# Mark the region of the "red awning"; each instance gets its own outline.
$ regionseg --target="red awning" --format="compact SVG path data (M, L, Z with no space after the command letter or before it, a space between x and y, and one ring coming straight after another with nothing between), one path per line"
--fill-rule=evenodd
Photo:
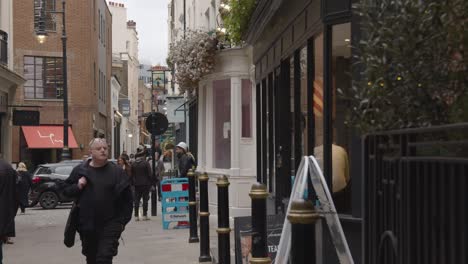
M22 126L22 130L24 134L29 149L36 148L42 148L40 149L49 148L63 148L63 126ZM69 148L78 148L77 143L71 128L69 126L68 135L68 140Z

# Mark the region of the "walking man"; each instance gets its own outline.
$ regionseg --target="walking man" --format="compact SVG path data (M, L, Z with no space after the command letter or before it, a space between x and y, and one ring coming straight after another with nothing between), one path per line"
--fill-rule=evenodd
M68 186L65 189L65 194L71 197L75 197L79 210L78 230L82 243L82 254L86 256L87 264L111 264L114 256L117 255L119 242L118 241L126 225L131 220L132 204L132 196L129 179L122 168L108 161L108 145L104 138L95 138L89 143L91 159L86 161L74 168L66 182Z
M16 192L16 173L11 166L11 165L4 161L0 158L0 264L4 263L3 262L3 243L7 241L8 237L15 237L15 231L14 218L16 214L17 209Z
M146 152L140 147L137 151L135 162L133 163L131 168L132 172L132 177L135 190L134 211L135 221L139 221L139 209L140 201L143 197L143 220L149 220L149 217L147 216L148 208L149 193L152 186L155 186L156 182L152 175L152 171L150 163L146 159Z

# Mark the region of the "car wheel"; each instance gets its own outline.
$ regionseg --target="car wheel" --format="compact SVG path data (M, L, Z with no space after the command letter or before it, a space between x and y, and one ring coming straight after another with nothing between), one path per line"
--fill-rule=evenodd
M42 208L47 209L53 209L58 205L59 199L56 193L51 191L47 191L43 193L42 193L39 199L39 202Z

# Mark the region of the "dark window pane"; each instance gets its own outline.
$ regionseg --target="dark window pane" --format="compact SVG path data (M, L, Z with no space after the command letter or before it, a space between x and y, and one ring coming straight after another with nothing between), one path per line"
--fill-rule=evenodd
M252 121L251 119L252 113L252 88L251 81L247 79L243 79L242 82L242 116L242 133L241 137L248 138L252 137L251 125Z
M42 6L44 3L45 10L44 14L45 30L50 31L55 31L56 29L56 24L51 13L47 13L47 11L55 11L56 9L56 0L34 0L34 26L35 30L39 30L39 23L41 19L41 12Z
M25 91L25 97L27 93L27 98L50 99L60 99L63 95L63 83L62 58L44 57L34 57L26 56L24 59L25 63L24 68L24 75L27 81L26 86L31 87L32 91Z

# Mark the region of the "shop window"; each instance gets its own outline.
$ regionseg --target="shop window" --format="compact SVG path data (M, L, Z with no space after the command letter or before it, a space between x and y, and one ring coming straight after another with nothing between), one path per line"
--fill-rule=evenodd
M295 70L294 65L294 59L293 55L290 59L289 70L289 76L290 76L289 80L290 98L289 97L290 103L289 114L291 121L292 126L288 129L290 129L291 147L291 160L292 164L291 169L291 175L295 175L295 169L296 171L295 163L296 165L295 148L297 147L295 143L295 129L297 129L295 121L295 113L294 109L295 103L295 96L294 74Z
M300 107L301 111L300 120L301 120L300 124L302 139L301 146L302 144L302 151L303 155L309 153L307 148L308 144L308 137L309 133L308 128L308 103L307 98L308 89L307 85L308 81L307 72L307 47L303 47L300 51L300 92L301 96L300 97Z
M314 86L313 105L313 109L315 121L315 146L323 146L323 34L319 34L314 40L314 80L313 84Z
M40 57L24 56L24 77L26 80L24 87L24 95L26 99L59 99L63 98L63 79L62 58L52 57Z
M213 141L213 166L216 168L229 169L231 165L231 82L230 78L225 80L217 80L213 81L213 130L214 134Z
M251 138L252 136L252 88L251 81L248 79L243 79L242 82L242 116L242 135L240 135L244 138Z
M351 87L351 47L350 43L351 37L351 23L332 26L332 39L331 76L332 80L331 85L333 96L333 107L332 111L333 125L332 165L333 177L333 185L334 199L338 210L342 213L349 213L351 207L350 200L350 170L349 161L351 137L349 128L345 123L345 119L349 106L348 102L339 95L338 90L342 90L346 93Z

